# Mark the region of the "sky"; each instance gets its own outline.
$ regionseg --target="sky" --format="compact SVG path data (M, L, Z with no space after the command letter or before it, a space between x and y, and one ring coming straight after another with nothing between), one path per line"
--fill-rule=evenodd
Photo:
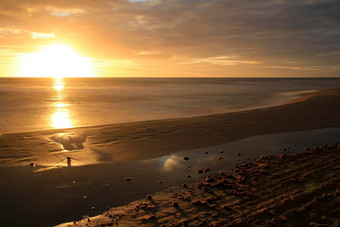
M336 0L255 0L79 0L0 0L0 76L17 76L23 57L36 52L53 43L65 43L90 62L93 75L98 76L127 77L267 77L340 77L340 2Z

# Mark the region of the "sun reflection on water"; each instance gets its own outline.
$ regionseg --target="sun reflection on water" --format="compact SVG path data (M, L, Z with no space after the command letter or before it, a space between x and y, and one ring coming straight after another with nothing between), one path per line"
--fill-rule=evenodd
M62 79L63 78L56 78L54 82L53 87L56 91L57 92L56 96L56 100L58 100L52 105L56 108L54 112L51 116L51 126L58 129L65 128L69 128L73 127L71 118L67 106L70 106L64 102L64 83Z
M58 108L54 114L53 113L52 120L52 126L55 128L59 128L57 129L64 128L68 128L72 127L72 125L70 117L67 109L62 108Z

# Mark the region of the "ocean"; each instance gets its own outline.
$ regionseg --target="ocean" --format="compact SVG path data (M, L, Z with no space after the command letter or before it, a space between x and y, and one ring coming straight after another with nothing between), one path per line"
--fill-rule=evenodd
M284 104L296 99L301 93L340 86L340 79L328 78L317 79L285 78L170 78L63 78L59 79L51 78L0 78L0 133L12 133L45 130L49 129L99 125L159 119L196 116L237 111Z

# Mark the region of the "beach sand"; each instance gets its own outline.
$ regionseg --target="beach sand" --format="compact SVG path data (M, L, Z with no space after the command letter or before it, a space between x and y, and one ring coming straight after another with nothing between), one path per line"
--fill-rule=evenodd
M306 150L294 156L289 156L289 151L278 155L264 156L252 163L247 163L232 170L220 171L205 178L194 184L184 184L180 187L174 187L147 197L142 200L133 202L127 206L113 208L107 212L95 217L87 217L82 220L59 225L60 227L71 226L212 226L339 226L340 182L340 142L335 142L322 147L306 148Z
M307 94L294 102L285 105L231 113L194 117L138 122L88 127L0 135L0 164L8 173L8 180L19 189L16 175L29 174L27 167L33 165L36 172L67 165L67 161L60 162L61 158L67 156L79 161L72 162L72 166L80 166L138 160L147 160L191 149L209 147L259 135L336 127L340 127L340 87ZM242 176L240 182L237 174L230 178L226 177L228 171L220 175L212 175L213 182L225 179L223 184L227 184L228 188L222 189L206 185L205 191L202 195L203 187L195 189L174 188L154 195L152 201L138 201L128 206L116 208L101 216L84 220L79 223L95 225L96 221L105 225L116 222L128 225L147 224L167 224L178 223L185 219L193 225L200 224L204 225L217 217L223 225L227 223L264 224L270 221L267 211L274 212L276 218L283 214L282 219L273 220L281 222L291 217L271 209L270 202L267 207L265 202L273 200L273 207L279 206L277 201L292 197L294 205L296 196L305 202L305 187L321 187L316 190L315 198L325 197L326 202L325 209L329 209L328 216L307 220L334 224L333 211L333 203L328 203L339 186L334 183L339 180L331 174L338 171L338 153L329 153L325 151L311 155L304 155L291 158L282 158L265 159L263 165L250 165L248 170L259 174L257 179L247 179L248 175ZM42 175L32 175L33 180L43 186L47 181L53 186L52 179L60 179L60 185L64 184L65 179L50 170ZM301 171L305 171L304 166L312 173L320 172L324 175L311 175L311 182L299 184ZM64 174L72 184L72 174L80 170L73 168L60 168L59 174ZM199 205L192 205L193 200L203 200L207 198L209 206L215 204L216 208ZM51 187L50 202L59 194L55 187ZM7 193L11 192L11 188L6 188L9 184L3 181L0 187ZM77 203L63 208L76 213ZM8 227L17 214L12 211L7 221ZM49 211L49 216L42 217L46 224L53 216L53 211ZM282 188L275 192L276 182L287 190L284 194ZM28 200L26 208L34 210L34 204ZM39 198L37 193L32 186L32 199ZM315 163L302 164L315 156ZM30 220L38 224L39 220L32 216ZM178 202L179 208L173 207L172 201ZM9 210L27 209L15 206ZM252 213L260 218L247 217ZM262 215L259 211L263 208L267 208ZM189 200L183 200L186 195L191 196ZM280 171L286 173L287 177L280 175ZM213 199L214 203L210 202L210 197L219 197ZM228 204L223 212L221 206ZM300 173L295 167L301 166ZM100 174L100 168L96 168L97 173ZM44 176L43 182L38 176ZM288 176L292 181L285 181ZM28 185L34 184L23 180ZM5 198L1 199L11 205ZM211 195L210 190L217 192ZM330 176L323 180L322 176ZM13 198L17 196L13 190ZM225 217L224 223L220 216ZM330 168L322 169L324 165ZM332 185L329 191L327 185ZM71 219L64 217L64 221ZM23 200L27 197L23 194ZM227 193L222 192L227 189Z
M306 130L340 126L340 88L336 88L307 94L295 102L279 106L231 113L194 117L126 123L91 127L87 127L12 134L4 134L0 136L0 166L13 166L35 164L41 166L54 166L60 162L60 154L64 155L68 152L72 154L72 158L81 160L74 165L82 165L129 160L145 160L164 156L179 151L212 146L230 142L257 135Z

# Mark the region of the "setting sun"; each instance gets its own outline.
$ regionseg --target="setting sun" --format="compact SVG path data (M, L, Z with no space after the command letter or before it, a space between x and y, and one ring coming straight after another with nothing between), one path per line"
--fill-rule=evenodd
M45 47L36 53L25 54L21 56L20 61L19 72L19 76L28 77L54 77L58 78L65 77L86 77L93 76L92 71L91 63L91 59L81 56L71 47L67 45L63 44L53 44Z

